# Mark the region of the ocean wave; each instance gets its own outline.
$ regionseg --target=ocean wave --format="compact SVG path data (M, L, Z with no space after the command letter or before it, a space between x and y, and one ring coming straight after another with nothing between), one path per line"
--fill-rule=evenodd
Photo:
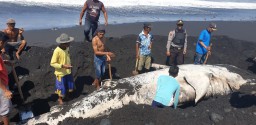
M256 3L250 2L245 2L239 1L234 2L230 1L220 2L209 1L199 0L123 0L125 1L117 0L101 0L105 5L107 7L116 7L135 6L155 6L174 7L185 7L204 8L212 8L231 9L256 9ZM85 1L86 0L0 0L0 2L7 2L11 3L20 4L28 6L35 6L33 5L40 6L74 6L79 7L83 5Z

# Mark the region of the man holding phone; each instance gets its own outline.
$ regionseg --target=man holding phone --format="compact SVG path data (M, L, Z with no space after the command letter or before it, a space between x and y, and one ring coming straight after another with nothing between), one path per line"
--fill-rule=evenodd
M63 103L62 97L63 98L64 98L67 92L72 92L74 88L74 84L73 77L71 73L71 68L72 68L69 51L70 42L74 41L74 37L70 37L66 34L64 32L61 36L56 39L56 42L59 43L59 46L54 50L50 65L55 68L56 82L56 89L55 93L58 94L59 98L58 101L61 106Z

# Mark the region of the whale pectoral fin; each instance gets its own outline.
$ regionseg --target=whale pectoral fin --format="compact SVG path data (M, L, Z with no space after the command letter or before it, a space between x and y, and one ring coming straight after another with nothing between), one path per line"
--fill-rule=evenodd
M205 73L192 73L194 74L186 75L185 78L189 85L193 87L195 91L196 95L195 99L195 103L196 103L202 98L203 98L207 91L209 86L210 86L210 75Z

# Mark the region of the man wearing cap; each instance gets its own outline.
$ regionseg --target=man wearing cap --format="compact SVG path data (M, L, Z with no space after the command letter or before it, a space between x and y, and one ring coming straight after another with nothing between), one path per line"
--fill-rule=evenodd
M9 122L8 115L10 111L11 106L11 102L12 94L10 90L9 92L8 85L8 73L6 69L5 64L10 65L12 64L7 60L3 60L2 58L2 54L0 51L0 117L3 121L4 125L9 125ZM0 49L2 49L3 48L5 43L9 38L1 31L0 32Z
M214 23L210 23L208 27L200 33L196 47L196 53L194 59L194 64L203 64L206 58L207 53L209 56L211 53L211 48L210 44L211 34L212 32L217 30L216 24Z
M108 23L108 19L107 12L105 8L103 3L101 1L97 0L88 0L84 3L84 7L83 7L81 12L80 15L79 25L82 25L82 19L84 15L85 11L87 11L85 21L85 27L84 31L85 39L86 41L90 41L89 35L90 31L91 29L92 31L92 38L98 26L98 22L100 14L100 11L102 11L104 15L105 21L105 25L109 24Z
M19 61L20 58L20 55L21 53L24 49L26 45L26 40L25 40L23 35L21 34L24 32L23 28L19 29L20 28L15 28L15 25L16 23L14 19L8 19L7 22L7 28L2 31L10 38L7 42L4 48L3 50L2 48L2 52L7 53L11 58L12 60L13 58L13 51L16 51L16 57ZM21 40L18 40L19 39Z
M54 73L56 76L56 89L55 93L58 94L59 98L58 101L61 106L63 104L63 100L62 100L65 96L67 92L72 92L74 88L74 84L73 77L71 73L71 69L72 67L71 63L69 50L70 42L74 41L74 39L73 37L69 37L67 34L63 33L56 40L57 43L59 43L59 46L54 50L53 55L51 60L50 65L55 68L55 72Z
M92 39L92 45L94 52L94 62L96 77L93 83L96 87L97 91L100 87L100 84L104 75L105 71L105 67L106 61L111 61L111 57L114 57L114 53L107 51L105 45L106 45L106 41L104 36L105 34L105 29L103 27L99 27L96 32L96 36Z
M153 35L150 33L151 29L151 24L147 23L144 23L143 30L139 35L136 41L136 58L139 59L138 68L138 72L141 73L142 73L144 67L145 68L145 72L148 72L150 70L151 64L151 51L153 39Z
M186 54L187 50L187 35L186 31L183 27L184 22L182 20L178 20L176 24L177 24L177 28L169 32L167 44L166 47L167 49L166 56L167 54L166 65L179 65L184 63L184 54Z

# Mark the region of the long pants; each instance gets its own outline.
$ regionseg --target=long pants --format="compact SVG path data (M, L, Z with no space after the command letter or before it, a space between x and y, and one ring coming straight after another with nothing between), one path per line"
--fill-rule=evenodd
M152 103L152 107L157 108L163 108L168 107L158 102L153 100Z
M167 56L166 63L166 65L179 65L184 64L184 57L183 50L185 49L181 48L180 49L176 47L171 47L170 50L171 56Z
M104 75L105 71L106 60L106 56L94 56L94 62L96 77L97 79L101 80Z
M96 29L97 31L98 26L98 22L93 22L86 19L85 20L85 29L84 30L85 40L90 41L91 41L89 35L91 30L92 30L91 35L92 35L92 39L95 34Z
M206 58L206 55L208 54L202 54L196 53L194 57L194 64L203 64Z
M140 57L138 58L140 58L138 66L138 70L141 71L143 70L141 69L145 68L147 71L150 70L151 64L151 55L140 55Z

